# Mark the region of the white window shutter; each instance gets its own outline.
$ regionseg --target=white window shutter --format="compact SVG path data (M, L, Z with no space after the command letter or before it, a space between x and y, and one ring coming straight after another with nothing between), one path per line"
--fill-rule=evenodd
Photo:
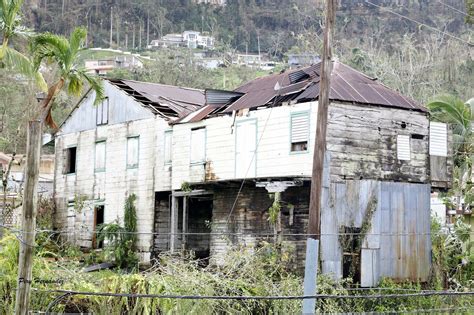
M435 122L430 122L430 130L429 151L430 155L447 157L447 124L443 123Z
M170 131L165 131L164 138L164 162L166 163L170 163L172 160L172 132Z
M398 135L397 138L397 156L398 160L410 160L411 156L410 139L411 138L407 135Z
M127 167L136 167L138 166L139 152L139 137L129 137L127 141Z
M105 170L105 166L106 148L106 141L96 142L95 153L95 170Z
M236 126L236 143L235 168L236 178L250 178L255 177L256 173L256 163L257 155L256 157L257 135L257 122L253 120L249 121L238 122Z
M306 142L308 141L309 133L309 114L307 113L300 113L296 114L291 115L291 143L295 143Z
M204 128L198 128L200 129L195 129L191 131L191 163L201 163L205 161L205 141L206 129Z
M109 117L109 99L107 98L103 101L102 108L102 124L108 124Z

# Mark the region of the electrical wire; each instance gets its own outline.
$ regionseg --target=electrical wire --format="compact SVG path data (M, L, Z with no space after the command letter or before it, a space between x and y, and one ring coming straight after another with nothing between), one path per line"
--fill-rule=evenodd
M413 19L401 14L391 10L386 7L381 6L373 3L367 0L365 0L366 3L373 6L377 7L385 11L393 14L398 16L402 18L413 22L421 26L424 26L432 30L445 35L462 42L472 47L474 46L474 43L469 42L461 38L433 27Z
M450 8L455 11L462 14L462 15L467 16L468 16L468 14L454 7L443 2L439 0L438 1L438 2L446 7Z

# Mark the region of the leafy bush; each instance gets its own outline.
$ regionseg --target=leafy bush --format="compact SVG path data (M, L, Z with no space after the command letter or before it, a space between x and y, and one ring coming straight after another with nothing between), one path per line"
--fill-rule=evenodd
M118 267L123 268L135 268L139 262L136 254L137 230L137 220L136 209L134 203L136 199L136 194L131 194L126 200L124 208L124 227L117 223L104 224L99 227L98 230L97 238L99 242L103 241L107 241L106 250L114 259Z

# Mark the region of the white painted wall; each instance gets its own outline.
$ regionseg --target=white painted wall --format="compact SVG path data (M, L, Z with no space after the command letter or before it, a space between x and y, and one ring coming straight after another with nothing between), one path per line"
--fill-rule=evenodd
M232 116L217 117L194 123L173 125L172 189L180 189L182 182L203 182L206 167L208 174L212 173L216 180L224 180L247 177L254 177L258 178L282 176L301 176L306 177L311 176L312 166L312 152L316 127L317 101L252 111L242 117L235 117L235 124ZM255 158L256 166L255 176L248 176L236 176L235 170L236 142L236 136L235 127L238 123L253 120L257 122L257 150ZM303 111L310 111L309 151L301 153L290 153L290 120L291 114ZM191 164L190 147L196 143L191 143L191 129L201 126L206 126L206 164ZM159 180L168 182L169 178L163 178Z

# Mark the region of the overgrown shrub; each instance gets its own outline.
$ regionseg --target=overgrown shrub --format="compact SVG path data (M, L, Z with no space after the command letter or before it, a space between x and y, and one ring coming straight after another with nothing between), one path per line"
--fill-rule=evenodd
M107 241L106 247L106 251L113 257L115 262L119 268L136 268L138 262L138 258L136 254L137 230L137 219L136 208L134 204L136 198L136 194L132 194L125 200L124 213L124 224L123 228L119 223L102 224L98 229L97 239L99 242Z

